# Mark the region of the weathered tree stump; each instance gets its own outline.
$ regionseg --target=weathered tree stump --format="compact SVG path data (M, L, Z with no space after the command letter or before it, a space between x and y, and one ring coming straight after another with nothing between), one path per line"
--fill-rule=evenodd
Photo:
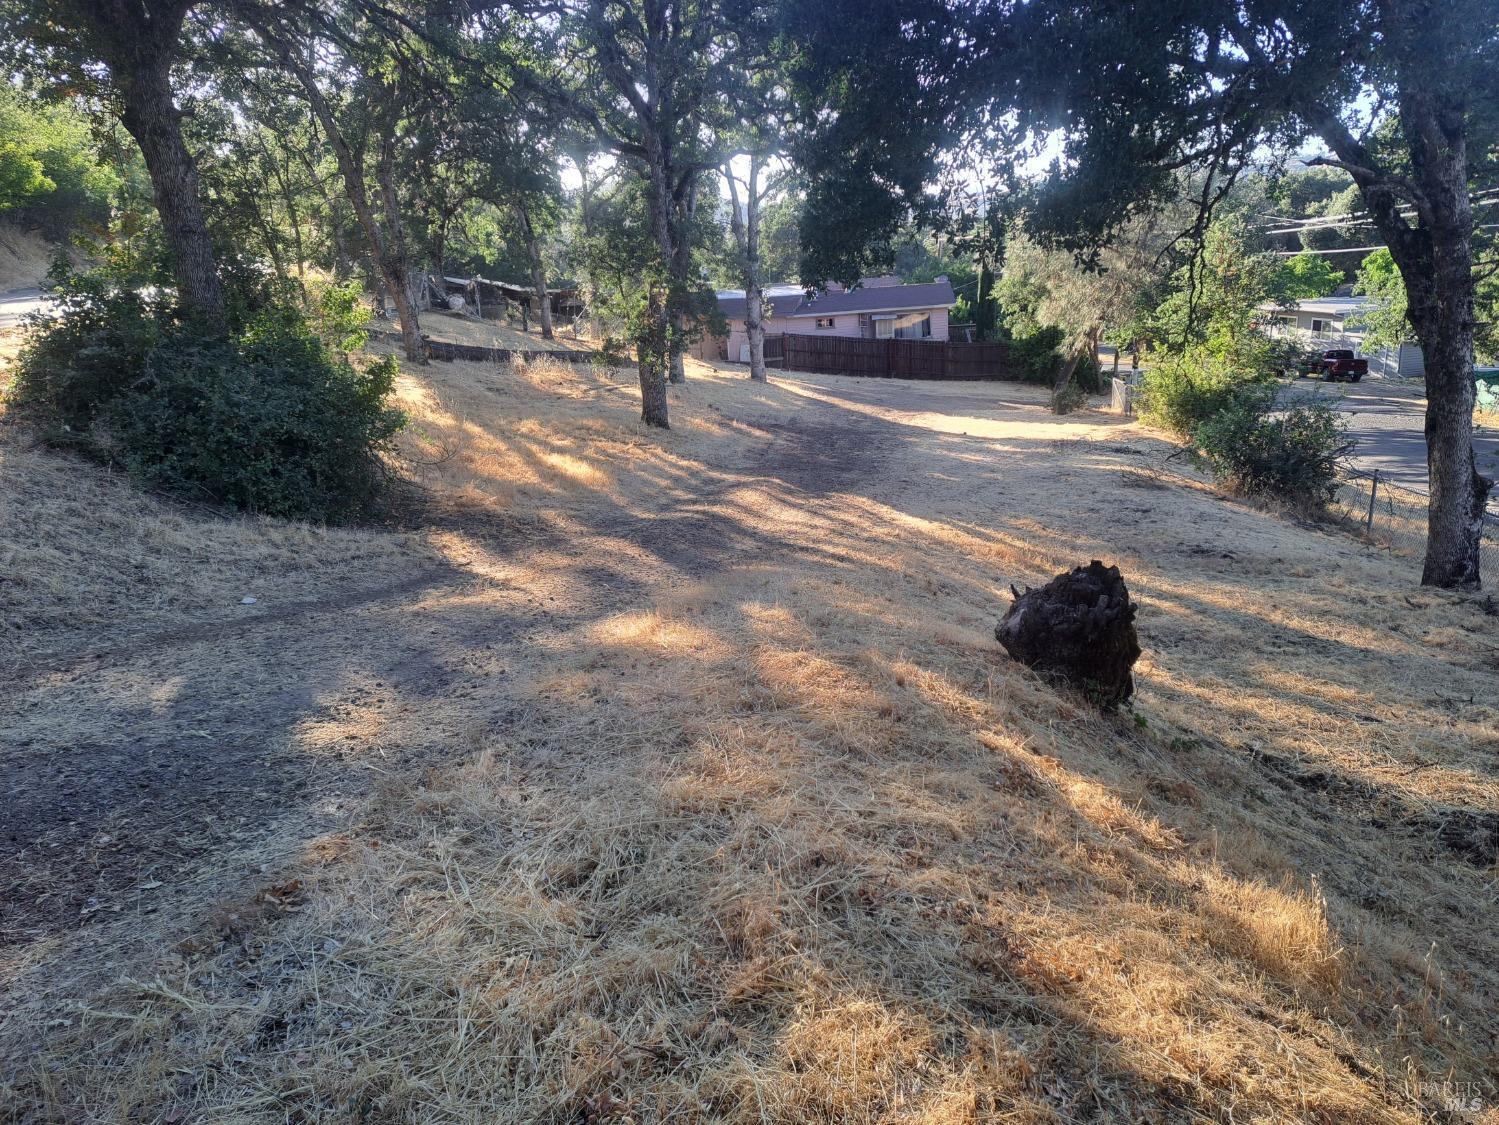
M1028 589L1022 594L1011 587L1015 600L997 626L994 635L1012 657L1037 670L1084 691L1104 709L1114 709L1133 694L1132 666L1141 654L1134 622L1136 610L1118 568L1095 561L1059 575L1040 589Z

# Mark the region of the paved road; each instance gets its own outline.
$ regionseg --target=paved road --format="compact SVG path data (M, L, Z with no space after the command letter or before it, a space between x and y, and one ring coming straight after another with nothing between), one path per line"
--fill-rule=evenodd
M41 309L48 300L39 288L27 288L0 293L0 330L19 325L26 314Z
M1289 392L1325 399L1347 414L1350 434L1359 442L1352 458L1357 468L1369 472L1376 470L1397 485L1424 493L1428 487L1424 430L1425 397L1419 385L1373 379L1356 384L1332 384L1311 380L1293 383ZM1487 426L1474 435L1479 470L1491 478L1499 478L1499 430Z

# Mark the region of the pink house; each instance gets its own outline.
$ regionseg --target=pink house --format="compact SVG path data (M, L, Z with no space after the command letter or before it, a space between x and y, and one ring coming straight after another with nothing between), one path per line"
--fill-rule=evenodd
M949 311L954 299L953 288L945 276L931 283L905 285L896 277L865 278L852 290L831 283L825 291L808 298L801 286L785 285L766 286L766 335L783 333L871 338L925 339L941 341L949 340ZM748 344L745 320L745 298L742 291L721 292L717 303L731 326L723 357L736 362L748 361Z

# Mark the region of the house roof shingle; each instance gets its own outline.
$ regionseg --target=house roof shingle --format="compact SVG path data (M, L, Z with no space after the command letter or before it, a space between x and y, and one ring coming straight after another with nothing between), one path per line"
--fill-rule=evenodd
M1344 317L1352 313L1363 312L1373 308L1377 303L1374 299L1367 296L1354 296L1352 297L1328 297L1293 301L1286 305L1282 305L1275 302L1264 302L1257 306L1258 310L1265 312L1287 314L1294 312L1306 312L1334 317Z
M904 311L932 308L947 308L953 304L954 294L949 280L930 283L865 287L849 291L817 294L810 302L805 300L790 315L794 317L826 316L840 314Z
M844 314L890 312L950 307L955 299L950 281L943 281L908 285L888 285L866 286L855 290L817 294L809 302L800 290L789 286L767 286L766 299L771 307L770 315L781 317L818 317ZM742 319L745 315L745 296L737 290L718 295L720 311L729 319Z
M781 317L791 316L796 308L803 303L803 294L799 291L791 293L767 293L765 299L770 308L769 315ZM718 307L727 319L743 319L746 315L746 299L742 293L736 296L718 296Z

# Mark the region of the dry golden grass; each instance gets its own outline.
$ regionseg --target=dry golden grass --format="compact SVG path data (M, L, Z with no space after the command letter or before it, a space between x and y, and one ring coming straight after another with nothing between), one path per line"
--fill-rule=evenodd
M407 538L246 518L227 518L142 494L119 475L84 465L41 448L25 429L0 423L0 471L6 482L0 513L0 637L0 670L15 670L86 651L110 648L141 631L244 621L290 603L329 597L354 583L371 584L408 577L415 568L440 566L440 558Z
M554 339L549 341L542 337L538 328L522 331L502 322L483 319L467 314L430 310L421 314L420 320L422 332L433 339L462 344L525 351L577 350L588 345L569 330L558 331Z
M1457 816L1498 817L1499 631L1478 600L1418 589L1410 561L1222 498L1138 429L1101 414L1050 416L1040 392L1008 386L921 386L803 376L762 386L701 364L672 396L673 431L645 431L628 372L439 363L403 375L397 393L415 418L402 457L427 496L411 548L382 533L349 533L357 569L439 557L476 580L425 594L372 626L451 671L438 689L386 678L377 709L332 688L295 722L291 742L309 755L369 741L396 762L334 832L252 848L158 909L36 943L11 958L0 1096L20 1120L709 1121L1416 1121L1440 1115L1443 1092L1497 1106L1495 871L1442 837ZM1010 662L991 639L1010 584L1034 583L1093 556L1119 563L1141 605L1137 712L1104 718ZM136 530L111 531L103 548L127 559L142 538L170 552L214 549L231 575L306 529L224 523L135 498ZM98 506L52 495L89 471L31 452L22 537L82 535ZM311 621L344 683L367 675L356 614ZM285 577L334 575L347 561L312 549ZM505 624L525 597L549 607L518 634ZM120 482L88 478L118 505ZM305 674L288 639L286 676Z

